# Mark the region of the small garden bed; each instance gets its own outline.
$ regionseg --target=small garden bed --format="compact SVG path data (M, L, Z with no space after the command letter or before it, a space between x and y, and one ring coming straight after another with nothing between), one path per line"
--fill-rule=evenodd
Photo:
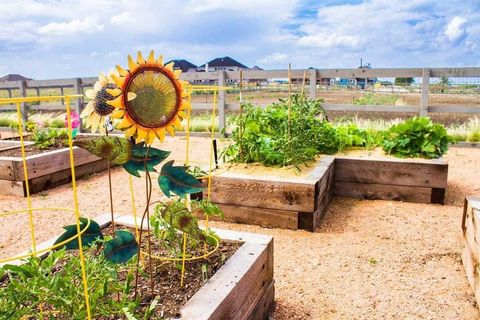
M29 188L32 194L60 185L71 182L71 176L69 149L64 142L58 142L58 139L53 139L53 143L42 146L31 141L25 141L25 149ZM15 146L10 148L0 149L0 190L2 194L8 194L22 196L26 196L26 189L21 149L19 141L1 141L1 143L10 144ZM83 149L75 147L73 148L74 156L76 177L79 178L87 175L105 170L107 167L107 162ZM88 135L77 135L75 142L83 141Z
M188 285L180 287L180 270L171 264L167 265L160 263L155 266L156 271L154 292L158 297L151 313L151 319L168 319L172 318L181 319L265 319L274 300L273 263L273 237L218 229L212 229L222 240L219 249L207 259L189 262L185 276L185 281ZM115 221L115 227L122 229L129 229L134 233L135 222L132 216L116 216ZM95 219L107 235L111 228L110 213ZM143 275L139 282L139 291L149 293L151 281ZM143 295L140 305L146 307L150 306L154 297ZM122 282L126 282L128 268L122 268L118 275ZM161 248L154 245L152 249L152 254L161 255L166 254ZM66 263L68 257L62 256L63 261L56 262L55 268L59 268ZM38 246L42 248L51 246L57 237ZM6 285L8 280L4 278L0 283L0 288ZM21 265L23 261L13 261L13 265ZM96 319L112 319L106 315ZM119 296L110 297L119 303ZM44 305L44 312L49 312L48 306Z

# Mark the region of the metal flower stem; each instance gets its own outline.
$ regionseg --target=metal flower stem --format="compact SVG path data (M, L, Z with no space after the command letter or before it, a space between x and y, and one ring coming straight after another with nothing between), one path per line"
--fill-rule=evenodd
M112 232L112 236L115 237L115 223L114 218L113 199L112 185L111 174L111 170L110 161L107 160L108 182L109 180L109 198L110 204L111 218ZM105 123L105 128L107 138L109 134L108 131L108 127Z
M144 213L143 213L140 225L138 244L137 261L136 271L135 278L135 282L134 299L137 299L138 287L139 271L140 265L141 247L142 243L143 227L145 217L147 217L147 232L148 236L147 241L148 246L147 247L149 258L149 270L151 291L152 297L154 294L153 269L151 252L150 239L149 214L149 209L152 191L152 184L151 177L147 168L147 159L149 151L148 147L144 161L144 166L146 174L146 205Z

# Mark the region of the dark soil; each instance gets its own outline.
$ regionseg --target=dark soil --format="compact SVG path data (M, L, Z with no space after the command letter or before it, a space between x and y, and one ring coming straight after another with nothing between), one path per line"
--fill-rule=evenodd
M184 282L184 287L180 287L181 275L181 264L167 263L154 259L152 259L154 274L153 281L154 287L153 295L151 289L151 281L149 277L140 277L139 282L139 290L142 302L147 307L156 296L160 297L157 307L157 314L168 319L171 317L179 317L181 307L203 286L204 282L202 278L202 265L207 265L207 278L211 278L220 268L238 249L243 244L240 242L230 242L222 241L218 250L205 260L195 260L190 262L186 261L186 266ZM152 235L152 255L161 256L167 256L165 250L161 248ZM188 253L194 256L202 256L205 252L203 246ZM142 235L142 250L147 252L147 233L143 232L145 236ZM147 274L150 273L148 257L145 257L145 264L144 269Z

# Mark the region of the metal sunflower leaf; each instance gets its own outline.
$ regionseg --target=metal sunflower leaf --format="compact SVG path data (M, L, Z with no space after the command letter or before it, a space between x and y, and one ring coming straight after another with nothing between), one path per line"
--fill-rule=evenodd
M155 166L159 164L163 161L169 156L171 152L158 149L145 147L143 143L133 145L130 159L127 163L123 164L123 167L128 173L137 177L141 177L139 171L145 171L145 165L149 172L155 171Z
M99 239L103 239L103 235L100 227L98 223L90 219L90 225L81 236L82 242L83 247L89 247L95 240ZM77 225L76 224L63 227L66 231L55 241L54 245L58 244L64 241L77 235ZM74 238L68 242L63 246L68 250L74 250L79 249L78 243L78 239ZM80 218L80 230L82 230L87 226L88 222L88 218Z
M205 187L203 183L187 172L188 168L184 166L173 166L173 160L168 162L162 167L160 175L158 179L159 186L162 191L167 197L171 197L172 193L173 193L182 198L189 194L201 192Z
M138 253L138 244L134 236L131 232L123 230L119 230L115 232L116 237L104 243L104 250L103 252L106 259L114 263L118 264L127 262L134 256Z
M128 162L131 157L132 152L132 148L131 143L128 139L121 137L117 137L103 136L101 137L96 137L88 138L83 140L75 141L74 145L82 148L97 156L110 162L111 164L118 165Z

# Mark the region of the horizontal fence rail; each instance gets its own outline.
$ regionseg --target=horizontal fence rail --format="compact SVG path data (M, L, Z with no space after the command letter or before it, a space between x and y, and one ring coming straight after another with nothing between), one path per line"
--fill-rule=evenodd
M373 112L403 112L416 113L422 116L428 115L429 112L452 113L480 113L480 105L436 105L429 103L429 88L432 78L443 78L480 77L480 67L447 68L387 68L369 69L365 68L347 69L291 69L291 78L298 83L305 81L308 94L310 98L317 98L317 87L323 79L336 79L340 78L349 79L386 78L419 78L421 84L419 93L421 102L417 105L373 105L339 104L326 103L322 105L326 111ZM18 92L18 96L27 96L27 90L36 90L36 95L40 95L40 89L59 89L62 96L65 89L71 90L73 94L83 94L85 89L93 86L97 79L96 77L87 77L85 78L78 78L51 80L33 80L0 82L0 91L7 91L9 97L13 97L13 92ZM240 71L215 71L213 72L188 72L181 75L182 79L194 83L212 83L222 86L240 81ZM288 69L281 70L249 70L243 71L243 81L262 82L274 79L288 79ZM225 91L219 91L218 96L217 107L219 118L219 130L224 129L226 121L225 112L239 110L239 103L227 103ZM55 111L64 110L63 101L61 105L32 105L22 104L23 110L44 110ZM193 110L208 110L212 109L212 103L206 102L192 104ZM79 114L85 104L83 98L77 98L74 102L75 109ZM0 110L14 110L15 106L3 106ZM24 120L27 120L27 112L24 112Z

